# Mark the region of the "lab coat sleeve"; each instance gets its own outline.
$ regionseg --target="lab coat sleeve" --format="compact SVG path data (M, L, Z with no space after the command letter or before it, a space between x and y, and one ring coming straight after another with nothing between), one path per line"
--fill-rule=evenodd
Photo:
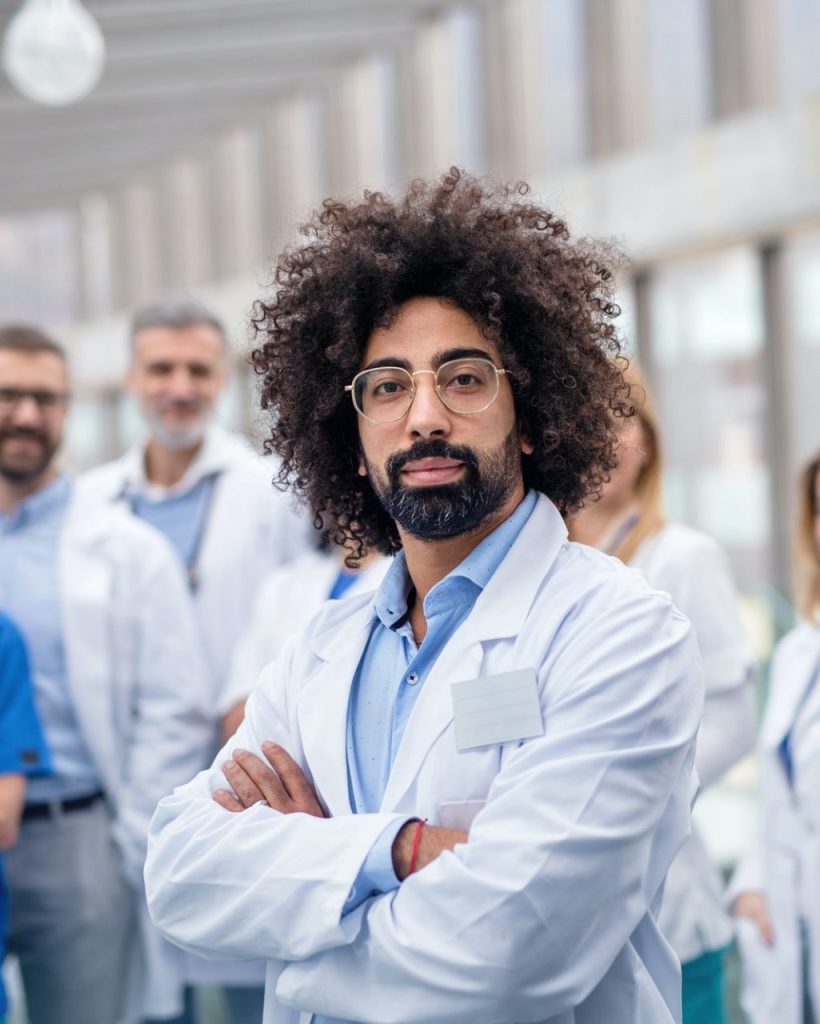
M158 801L175 787L202 769L213 749L214 733L213 719L208 706L208 686L189 595L181 570L173 554L161 538L147 537L141 529L134 537L131 558L133 569L131 603L138 610L135 624L133 696L114 831L130 878L141 885L146 849L148 825Z
M634 598L575 635L541 677L545 735L518 747L494 779L486 804L473 821L468 840L404 881L397 892L377 897L349 916L361 915L361 929L349 944L287 966L278 979L276 997L287 1006L340 1019L401 1024L540 1021L560 1017L579 1005L602 979L656 899L671 860L688 832L695 735L702 708L702 680L688 624L666 602Z
M387 826L407 815L373 814L320 818L304 814L283 814L260 804L237 814L225 810L211 799L214 789L230 787L220 767L237 746L255 753L264 760L260 744L268 739L280 743L307 770L287 700L287 682L294 650L293 645L265 669L247 704L244 723L216 758L214 766L161 802L152 822L145 876L149 908L156 924L166 937L183 948L206 955L242 959L294 960L350 940L360 925L358 914L342 914L355 881L374 843Z
M690 619L697 639L703 666L706 702L697 744L696 765L701 785L705 788L719 780L732 765L752 751L755 740L755 722L754 661L740 619L738 598L725 552L712 538L698 534L695 541L675 554L651 580L653 586L668 591L676 607Z

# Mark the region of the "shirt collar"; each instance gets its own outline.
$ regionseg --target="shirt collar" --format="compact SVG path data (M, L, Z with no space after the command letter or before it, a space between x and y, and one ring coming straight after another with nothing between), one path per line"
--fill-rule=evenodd
M211 424L205 432L202 445L183 476L178 482L168 488L152 483L147 479L145 471L145 457L147 442L143 442L132 449L127 458L126 491L134 491L154 501L187 494L191 490L205 477L215 475L227 469L235 458L234 448L228 435L215 424Z
M17 507L11 515L6 516L0 513L0 520L9 523L33 522L47 518L54 513L67 506L70 494L71 483L67 474L61 472L55 479L23 500Z
M425 611L436 602L436 598L452 588L455 580L464 580L470 583L476 594L483 590L512 547L530 516L537 502L537 493L530 489L511 515L491 533L457 566L431 589L425 599ZM404 552L400 551L394 560L376 594L374 602L374 614L387 628L394 628L408 614L407 600L412 588L412 583L407 568Z

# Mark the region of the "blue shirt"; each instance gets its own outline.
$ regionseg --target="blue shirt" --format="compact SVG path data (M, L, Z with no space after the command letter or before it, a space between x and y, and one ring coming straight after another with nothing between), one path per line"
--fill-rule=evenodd
M456 568L430 590L422 603L428 631L420 646L415 643L409 621L408 600L412 587L403 552L397 555L375 596L372 629L353 681L348 709L347 740L348 789L351 807L356 813L375 813L379 810L395 757L410 716L427 676L447 643L472 610L477 599L514 544L536 504L537 494L531 490L511 515L492 532ZM344 908L345 914L373 894L390 891L400 885L392 865L392 844L405 821L400 819L384 831L371 849ZM317 1015L314 1024L343 1024Z
M35 705L51 752L54 776L34 779L27 788L26 802L41 802L85 796L101 788L98 775L75 714L69 686L60 610L58 563L60 537L71 492L70 480L63 475L22 501L11 515L0 514L0 606L12 619L25 637L32 664Z
M215 477L211 475L202 478L185 493L174 494L154 499L146 494L137 494L130 498L132 513L163 533L175 550L192 579L195 572L215 486Z
M0 613L0 774L20 774L31 776L47 773L51 767L48 751L35 712L29 663L22 636L8 618ZM7 937L7 898L0 856L0 965L5 957ZM6 995L0 975L0 1021L7 1010Z

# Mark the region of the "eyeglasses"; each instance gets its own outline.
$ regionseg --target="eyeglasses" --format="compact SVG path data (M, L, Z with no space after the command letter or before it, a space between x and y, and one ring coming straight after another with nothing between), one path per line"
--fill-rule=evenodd
M436 394L446 408L455 413L463 415L473 415L484 411L492 405L498 395L500 375L509 375L509 371L498 368L488 359L470 357L443 362L437 370L419 370L412 372L397 366L377 367L360 371L344 389L350 393L357 412L371 423L385 423L398 421L408 413L416 394L415 377L424 374L433 375Z
M50 414L64 407L69 401L71 396L69 392L59 392L48 390L35 390L8 388L0 388L0 414L13 413L24 399L29 398L33 400L41 414Z

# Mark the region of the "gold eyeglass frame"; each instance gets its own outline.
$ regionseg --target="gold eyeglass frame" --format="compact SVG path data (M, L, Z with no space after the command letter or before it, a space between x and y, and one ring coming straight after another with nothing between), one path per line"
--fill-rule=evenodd
M400 366L382 366L365 369L356 374L349 385L344 386L344 390L349 393L357 414L375 425L397 422L409 414L416 396L415 377L419 375L431 375L435 377L434 390L441 403L451 412L457 415L476 415L488 410L497 399L500 389L499 377L503 375L511 377L510 371L495 366L489 358L464 356L445 361L435 370L426 369L410 371ZM438 376L442 369L456 362L483 362L491 367L495 373L496 387L495 393L488 403L481 408L467 412L454 409L449 405L442 394ZM355 396L356 383L359 379L376 370L399 370L411 379L411 395L407 407L401 414L390 419L375 420L361 411Z

